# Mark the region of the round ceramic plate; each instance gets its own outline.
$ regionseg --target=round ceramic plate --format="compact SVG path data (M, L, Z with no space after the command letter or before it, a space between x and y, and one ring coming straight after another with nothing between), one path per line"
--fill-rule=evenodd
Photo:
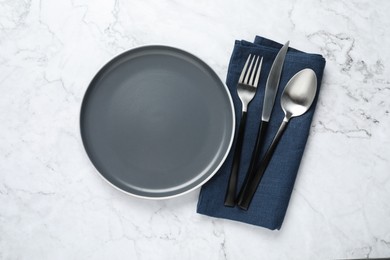
M232 101L227 88L212 69L201 60L189 53L175 48L164 46L148 46L130 50L114 58L99 71L88 87L82 105L80 118L81 136L88 156L100 174L111 184L123 191L139 197L150 198L166 198L176 196L197 188L213 176L226 158L232 143L234 132L234 111Z

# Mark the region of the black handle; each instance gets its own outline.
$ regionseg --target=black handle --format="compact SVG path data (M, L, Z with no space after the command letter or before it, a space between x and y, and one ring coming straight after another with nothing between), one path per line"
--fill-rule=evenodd
M289 122L284 120L280 126L276 135L273 140L264 157L261 161L259 166L251 177L248 181L248 185L243 192L242 200L238 200L238 206L244 210L248 210L250 204L256 191L258 186L265 171L270 161L279 141L285 130L288 123Z
M268 122L262 120L259 126L255 147L252 153L251 162L246 174L245 179L241 187L238 197L238 201L241 201L243 196L243 192L246 188L249 180L254 173L254 169L256 165L260 155L262 145L263 145L264 140L266 131L268 126Z
M242 147L244 138L247 113L243 112L241 119L237 138L234 152L233 163L230 176L228 185L225 197L225 200L224 205L227 206L234 207L236 201L235 201L237 185L238 174L241 156Z

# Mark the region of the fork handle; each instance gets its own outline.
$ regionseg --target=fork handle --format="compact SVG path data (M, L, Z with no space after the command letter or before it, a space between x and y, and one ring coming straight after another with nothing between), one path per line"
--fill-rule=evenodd
M237 137L235 147L232 167L228 185L225 197L224 205L226 206L233 207L235 206L236 191L237 187L237 183L239 168L241 158L241 154L245 132L245 128L247 116L247 112L244 111L241 118Z
M268 165L271 160L273 154L285 130L288 123L288 119L283 121L279 128L277 133L272 142L265 155L261 161L259 165L249 179L247 187L243 190L242 200L238 200L238 205L241 209L248 210L249 206L261 180Z
M251 162L246 174L245 179L241 187L240 191L238 195L238 201L242 201L243 199L243 192L246 188L248 185L249 180L254 173L255 167L259 159L261 150L264 141L266 130L267 132L268 125L268 121L264 121L262 120L259 126L255 147L252 153Z

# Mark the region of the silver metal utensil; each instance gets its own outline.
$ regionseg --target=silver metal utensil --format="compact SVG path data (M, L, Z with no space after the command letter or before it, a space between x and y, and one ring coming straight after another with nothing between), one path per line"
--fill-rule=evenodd
M239 128L234 152L233 163L228 185L226 193L224 205L233 207L235 203L237 182L239 165L240 163L243 140L245 132L246 119L247 115L247 109L248 105L251 101L255 95L260 76L261 67L263 58L255 55L249 55L249 56L240 75L237 87L237 92L242 104L242 114ZM249 62L250 64L248 68Z
M249 180L248 185L243 192L242 199L238 201L238 206L243 209L247 210L255 193L263 175L282 136L290 119L293 117L299 116L305 113L310 107L315 97L317 88L317 80L316 75L312 69L303 69L292 77L287 84L282 94L281 101L281 106L285 114L285 116L274 138L259 166Z
M273 109L276 96L283 66L286 54L288 50L289 45L289 41L287 41L277 54L275 60L274 60L269 73L266 84L263 104L262 115L261 123L260 123L256 141L255 146L252 153L251 161L246 174L245 179L239 193L238 197L238 201L242 200L243 192L247 185L251 175L254 174L255 167L258 161L265 136L268 127L268 123Z

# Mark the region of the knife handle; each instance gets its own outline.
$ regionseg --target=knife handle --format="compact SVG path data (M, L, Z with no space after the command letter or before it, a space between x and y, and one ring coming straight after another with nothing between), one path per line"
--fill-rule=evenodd
M243 144L243 141L245 133L245 129L247 114L246 112L243 112L240 122L238 133L235 146L233 161L231 172L228 185L226 192L224 204L225 206L234 207L236 203L235 198L236 198L236 194L238 174L241 157L241 153Z
M283 120L282 124L280 126L276 135L273 140L264 157L261 161L258 168L256 169L254 173L249 180L247 186L243 192L242 199L238 201L238 205L241 209L248 210L251 202L260 182L276 148L286 128L288 121Z
M238 195L238 200L236 201L242 201L243 197L243 192L246 188L248 186L248 182L251 177L254 173L255 167L259 159L261 151L265 137L265 134L267 130L268 126L268 121L264 121L262 120L259 126L256 142L254 149L252 153L251 161L245 177L245 179L241 187L240 191Z

